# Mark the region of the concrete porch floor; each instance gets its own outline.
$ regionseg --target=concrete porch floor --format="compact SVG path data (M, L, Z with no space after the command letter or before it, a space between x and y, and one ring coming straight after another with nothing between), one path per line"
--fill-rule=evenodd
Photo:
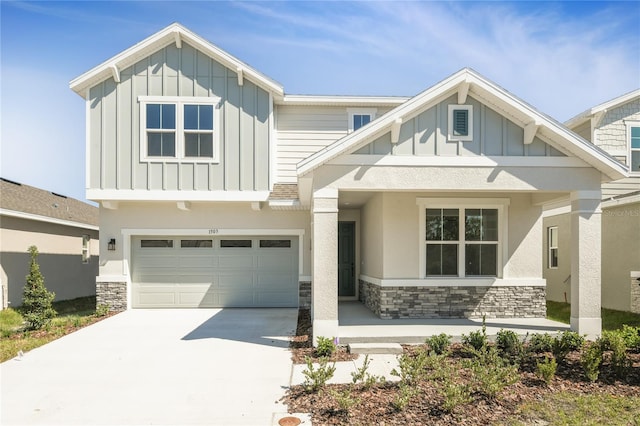
M359 343L393 343L408 344L423 343L426 337L444 333L453 336L453 341L460 341L462 334L468 334L472 331L481 329L483 319L400 319L388 320L379 318L360 302L355 301L351 302L340 302L338 308L340 344ZM487 334L490 338L495 336L500 329L512 330L523 337L528 333L548 333L552 334L571 329L569 325L544 318L519 318L515 319L486 319Z

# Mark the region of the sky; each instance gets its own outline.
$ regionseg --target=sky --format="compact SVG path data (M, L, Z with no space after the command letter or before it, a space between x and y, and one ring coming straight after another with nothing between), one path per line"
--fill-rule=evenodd
M432 1L228 2L113 1L33 2L0 0L0 176L85 201L85 123L84 100L69 89L69 81L176 21L284 86L285 94L414 96L466 66L470 67L544 113L562 122L592 107L640 87L640 2L440 2Z

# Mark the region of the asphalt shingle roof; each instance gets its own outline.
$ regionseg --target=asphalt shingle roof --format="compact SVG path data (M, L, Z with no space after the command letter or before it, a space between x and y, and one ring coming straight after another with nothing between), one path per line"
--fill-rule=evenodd
M51 192L30 186L11 181L0 177L0 208L25 213L63 220L77 222L94 226L98 226L99 220L98 216L99 208L73 198Z

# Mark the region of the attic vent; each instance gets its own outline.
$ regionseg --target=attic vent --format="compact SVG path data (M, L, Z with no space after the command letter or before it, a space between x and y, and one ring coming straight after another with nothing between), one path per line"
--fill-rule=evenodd
M5 178L0 178L0 180L4 181L5 182L19 186L22 186L22 184Z
M456 136L468 136L468 110L453 110L453 134Z
M68 197L64 195L59 194L54 192L51 192L52 195L63 198L67 199Z

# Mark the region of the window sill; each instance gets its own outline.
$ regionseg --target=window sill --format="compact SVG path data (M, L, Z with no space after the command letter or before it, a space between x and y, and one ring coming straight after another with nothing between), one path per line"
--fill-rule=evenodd
M527 286L540 287L546 287L546 280L537 278L510 278L506 279L493 277L468 277L462 278L458 277L444 278L397 279L386 279L372 278L361 274L360 279L382 287L523 287Z

